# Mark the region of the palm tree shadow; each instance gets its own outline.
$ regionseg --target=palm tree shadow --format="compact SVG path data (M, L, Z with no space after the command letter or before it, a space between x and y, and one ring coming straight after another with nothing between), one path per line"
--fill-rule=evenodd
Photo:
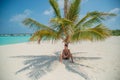
M22 58L24 59L23 64L26 66L16 72L16 74L17 74L24 71L28 71L27 76L28 74L28 77L34 80L37 80L44 75L49 72L53 70L57 67L57 64L59 64L59 54L60 53L59 51L53 54L56 54L51 56L49 55L45 55L35 56L31 55L27 56L12 56L12 58ZM71 63L67 60L63 60L63 63L68 71L70 71L74 73L76 73L81 76L86 80L90 80L88 76L89 75L87 75L83 72L79 71L79 67L81 66L83 67L92 68L92 67L77 63ZM100 59L100 57L75 57L73 58L75 62L79 60L93 60Z
M84 52L76 52L78 53L73 53L73 54L74 58L73 56L74 62L73 64L72 62L72 64L67 61L65 61L63 62L67 70L77 74L81 76L86 80L90 80L90 79L88 75L89 74L87 74L84 72L80 71L80 67L84 67L93 69L93 68L87 65L76 63L77 62L81 60L97 60L102 58L100 57L75 57L74 55L79 54ZM86 52L85 51L85 53L86 53Z
M81 66L81 65L78 64L75 64L75 63L74 64L71 64L67 62L64 62L66 68L68 71L71 71L71 72L75 73L81 76L86 80L90 80L89 76L85 73L81 71L80 71L79 66ZM83 65L82 66L83 66ZM85 65L84 65L85 66Z
M14 56L11 58L23 58L24 60L23 64L26 66L16 72L16 74L20 73L20 72L28 70L30 72L27 73L28 77L32 78L33 80L37 80L38 79L42 76L46 74L48 72L52 71L56 66L55 65L57 64L58 60L57 56L50 56L46 55L36 56L31 55L27 56Z

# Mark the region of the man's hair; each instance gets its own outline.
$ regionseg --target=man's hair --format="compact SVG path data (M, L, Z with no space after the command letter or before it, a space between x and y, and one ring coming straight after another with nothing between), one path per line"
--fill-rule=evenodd
M68 44L63 45L67 47L68 47Z

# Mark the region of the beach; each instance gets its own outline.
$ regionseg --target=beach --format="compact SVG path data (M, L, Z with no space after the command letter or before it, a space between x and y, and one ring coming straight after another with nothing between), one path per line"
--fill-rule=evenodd
M86 41L82 41L78 43L71 44L70 43L69 48L74 57L76 58L75 63L79 63L80 65L76 67L76 72L72 70L71 70L75 65L69 69L67 68L74 64L68 61L62 62L64 63L59 63L59 55L64 47L64 43L61 41L56 42L48 41L41 42L40 44L37 44L37 42L28 42L16 44L4 45L0 46L0 80L31 80L26 74L28 73L29 69L21 72L17 74L15 74L16 72L25 66L22 62L26 59L22 57L34 57L35 59L38 55L40 59L42 55L43 56L41 61L47 60L47 56L49 61L50 59L52 66L51 70L46 72L46 74L44 74L37 80L86 80L120 80L120 75L119 77L120 71L120 48L120 37L113 36L103 41L94 42ZM79 57L79 60L77 60L77 57ZM51 60L51 57L53 59L55 60ZM52 64L52 61L53 61L54 64ZM69 62L69 66L67 65ZM19 57L20 56L21 56L21 58Z

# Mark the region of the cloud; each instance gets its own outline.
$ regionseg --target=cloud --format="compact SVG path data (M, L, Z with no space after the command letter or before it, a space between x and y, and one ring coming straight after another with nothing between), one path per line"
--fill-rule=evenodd
M82 0L82 4L87 3L89 1L87 0Z
M113 13L118 15L110 18L106 21L103 23L105 24L111 28L112 29L119 28L119 24L120 14L119 16L120 12L120 8L113 8L115 9L111 9L109 12L109 13Z
M120 8L115 8L109 11L111 13L119 14L120 12Z
M53 13L53 9L51 8L49 9L44 11L43 14L46 15L52 15Z
M113 13L118 15L115 17L110 18L108 21L111 22L115 22L118 18L119 16L120 18L119 12L120 14L120 8L115 8L111 10L110 9L109 13Z
M31 10L27 9L25 10L24 11L24 12L20 14L18 14L14 16L12 16L12 19L11 17L10 22L14 22L21 23L21 21L28 17L29 17L32 12Z

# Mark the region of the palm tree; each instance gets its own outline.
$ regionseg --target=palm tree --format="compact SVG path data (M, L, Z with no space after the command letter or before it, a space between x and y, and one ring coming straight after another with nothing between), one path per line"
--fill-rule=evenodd
M66 44L77 42L79 42L81 40L99 41L103 40L110 36L110 30L103 25L102 22L102 21L107 19L108 17L115 16L115 14L111 13L99 12L97 11L89 12L81 19L79 19L80 7L81 0L64 0L64 17L62 17L60 10L60 9L56 0L49 0L50 3L54 11L55 16L50 20L50 25L48 26L41 23L37 21L32 19L33 18L26 18L23 22L23 24L32 28L36 29L36 30L30 39L32 41L37 40L39 44L41 40L54 40L52 41L64 40L62 41Z

